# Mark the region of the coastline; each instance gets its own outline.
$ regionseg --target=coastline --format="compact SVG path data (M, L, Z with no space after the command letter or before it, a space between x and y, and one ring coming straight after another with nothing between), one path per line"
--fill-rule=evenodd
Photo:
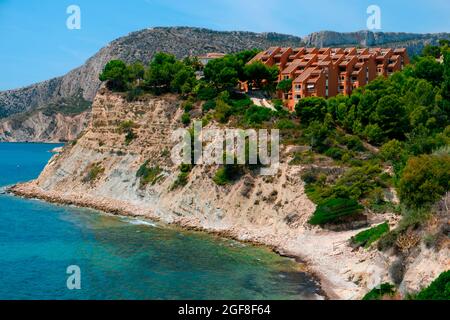
M176 221L169 223L163 221L157 216L148 212L144 214L140 211L135 211L127 204L130 209L125 209L125 202L122 206L116 206L124 201L111 200L113 201L98 202L88 198L81 196L78 200L62 197L54 192L46 192L36 187L32 186L32 182L27 182L4 187L6 193L11 194L15 196L27 199L35 199L58 205L68 205L96 210L106 214L124 217L139 218L143 218L158 222L170 227L175 227L187 231L203 232L212 235L226 238L256 246L261 246L267 248L277 255L288 258L293 259L299 267L299 271L305 272L318 283L319 291L319 297L328 300L337 300L342 299L335 291L333 285L324 274L308 267L308 263L299 255L289 251L284 248L249 238L245 239L228 230L215 230L192 224L182 220Z

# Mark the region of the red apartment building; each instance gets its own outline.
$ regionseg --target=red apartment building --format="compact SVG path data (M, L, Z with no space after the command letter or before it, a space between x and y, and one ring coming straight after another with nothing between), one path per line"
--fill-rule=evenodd
M410 62L405 48L396 49L386 48L310 48L291 48L272 47L257 54L249 63L260 61L269 66L277 65L280 71L278 81L292 79L292 89L288 92L278 92L279 97L283 99L290 110L294 109L296 103L304 97L315 96L328 98L339 94L350 95L354 89L363 86L379 76L388 76L401 69Z

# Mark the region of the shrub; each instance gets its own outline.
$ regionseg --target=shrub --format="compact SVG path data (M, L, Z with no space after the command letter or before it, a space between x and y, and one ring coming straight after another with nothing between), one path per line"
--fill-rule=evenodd
M422 155L418 157L413 157L409 159L399 182L399 194L401 199L407 206L416 208L432 204L439 200L445 193L449 191L450 183L450 155L445 154L439 155Z
M384 183L380 180L378 175L382 172L378 165L373 165L367 164L367 165L350 169L340 178L336 182L334 186L326 190L323 195L326 198L349 198L357 200L369 195L372 190L380 186Z
M184 113L183 114L181 118L181 122L185 125L186 125L186 126L190 124L191 120L190 114L186 112Z
M295 106L295 110L298 116L300 116L302 123L308 123L315 120L320 121L324 119L327 109L327 103L325 99L320 97L308 97L300 100Z
M174 190L180 187L185 186L188 182L189 172L180 172L176 179L171 187L171 190Z
M421 291L416 297L416 299L421 300L450 300L450 270L440 273L440 276L436 279L426 288Z
M100 175L104 173L105 170L100 164L96 163L90 166L87 174L83 180L85 182L93 182L98 179Z
M350 199L346 199L339 198L327 200L318 206L312 217L310 218L309 223L313 225L323 225L329 223L341 223L347 221L350 217L354 217L360 215L363 210L363 206L359 205L357 201Z
M351 150L358 151L364 151L365 149L362 142L360 138L356 136L347 136L345 139L345 143L347 147Z
M209 111L210 110L211 110L215 109L216 105L216 102L213 100L209 100L205 102L202 107L203 112L205 112L205 113Z
M183 103L183 108L185 113L189 113L193 108L194 107L192 102L190 101L185 101L187 102Z
M380 156L381 156L383 160L388 161L396 162L400 160L403 153L403 144L397 140L393 139L382 145L380 149Z
M240 165L234 164L227 164L222 167L218 169L214 177L213 176L213 181L218 185L225 185L230 183L234 180L235 180L240 176L242 167Z
M384 234L388 232L389 232L389 226L387 222L384 223L369 229L361 232L357 234L353 237L351 238L351 242L359 246L369 247L372 243L376 241Z
M385 296L391 296L395 295L396 291L395 286L391 284L387 283L383 283L378 287L374 288L365 295L362 299L363 300L379 300L383 298Z
M199 100L211 100L217 97L217 91L215 88L208 86L202 86L198 91L197 96Z
M271 119L272 115L272 111L270 109L263 107L256 106L252 106L246 110L244 117L244 122L249 125L258 124L260 124Z
M334 147L330 148L325 152L325 155L332 158L336 160L340 160L341 159L343 155L343 151L341 149Z
M141 166L136 173L136 177L140 178L140 183L141 187L146 185L150 183L152 185L153 185L157 182L164 176L161 174L163 171L159 166L153 167L148 167L149 162L148 160L143 164Z
M133 140L138 136L134 133L133 129L138 126L131 120L124 120L126 121L122 121L119 125L119 132L123 134L124 132L125 134L125 144L128 145L130 144L132 140Z
M288 119L279 119L275 125L276 128L280 130L293 129L297 128L297 125L292 121Z
M128 102L132 102L137 100L137 98L141 96L144 92L142 89L143 88L135 87L131 89L127 92L126 98Z
M232 107L226 103L226 102L221 99L217 99L216 104L214 116L217 121L223 123L227 123L230 116L231 116L232 112Z
M130 131L126 133L125 140L125 144L128 145L130 144L132 140L133 140L138 136L132 131Z

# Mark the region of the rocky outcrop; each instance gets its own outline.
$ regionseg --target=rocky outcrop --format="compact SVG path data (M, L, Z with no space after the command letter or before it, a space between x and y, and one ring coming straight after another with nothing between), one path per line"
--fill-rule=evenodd
M90 118L90 112L86 111L80 114L71 116L59 113L48 115L41 111L37 111L29 115L23 116L18 118L14 117L0 123L0 141L11 142L61 142L75 140L80 133L86 126Z
M20 196L40 198L52 202L89 207L116 214L141 216L184 227L205 230L242 240L268 245L282 253L298 257L307 263L308 269L320 277L323 288L330 298L358 299L373 286L389 280L389 267L392 263L393 258L376 250L355 249L348 245L348 240L360 230L344 231L340 232L311 227L307 222L315 208L304 192L304 182L300 179L303 167L289 164L292 148L282 148L279 171L273 176L261 176L256 173L248 173L232 184L220 187L212 181L218 166L208 165L196 165L190 173L187 184L174 189L174 184L180 174L179 167L170 161L170 154L175 142L170 139L172 132L182 126L180 120L183 111L176 95L156 96L147 95L134 102L129 103L120 95L111 93L102 88L94 99L91 120L87 128L76 141L65 146L63 151L55 155L38 178L34 181L13 187L12 191ZM442 268L446 253L436 253L430 250L424 255L428 261L428 269L420 265L420 278L409 278L408 290L428 284ZM158 178L143 185L137 173L144 163L157 173ZM125 133L120 129L125 121L132 121L135 138L129 144L125 144ZM377 220L397 222L394 217L377 215ZM219 126L213 122L208 126Z
M339 33L340 32L326 31L316 32L306 36L303 40L307 46L323 47L336 46L351 46L374 47L406 47L410 55L414 55L420 53L424 46L429 44L436 45L440 39L450 39L450 33L421 34L394 32L373 32L364 30L359 32Z
M72 97L81 91L85 100L92 101L100 84L98 76L105 64L112 59L121 59L127 62L141 61L145 63L149 61L155 52L163 51L175 54L178 58L210 52L222 52L229 53L252 48L266 48L270 46L299 46L303 45L312 46L379 46L408 47L410 54L418 53L425 44L435 44L439 38L450 38L449 34L374 33L367 31L348 33L340 33L327 31L314 33L304 38L274 33L230 32L221 32L198 28L182 27L172 27L170 28L154 28L137 31L113 41L88 60L81 66L60 77L19 89L0 92L0 119L0 123L13 114L22 114L52 104L57 104L63 99ZM8 132L12 140L38 140L39 138L33 135L34 131L25 128ZM63 137L49 136L50 140L68 140L69 136ZM0 135L1 142L4 136Z

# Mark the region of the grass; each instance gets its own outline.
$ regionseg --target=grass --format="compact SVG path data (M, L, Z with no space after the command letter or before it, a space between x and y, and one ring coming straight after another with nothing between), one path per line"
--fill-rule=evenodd
M450 269L440 274L438 278L433 281L429 286L418 293L415 299L420 300L450 300Z
M395 286L389 283L383 283L378 287L374 288L365 295L362 299L363 300L380 300L385 296L391 296L395 295L396 291Z
M351 238L351 242L359 246L369 247L372 243L376 241L383 235L388 232L389 232L389 226L387 222L386 222L379 225L369 229L361 232Z

